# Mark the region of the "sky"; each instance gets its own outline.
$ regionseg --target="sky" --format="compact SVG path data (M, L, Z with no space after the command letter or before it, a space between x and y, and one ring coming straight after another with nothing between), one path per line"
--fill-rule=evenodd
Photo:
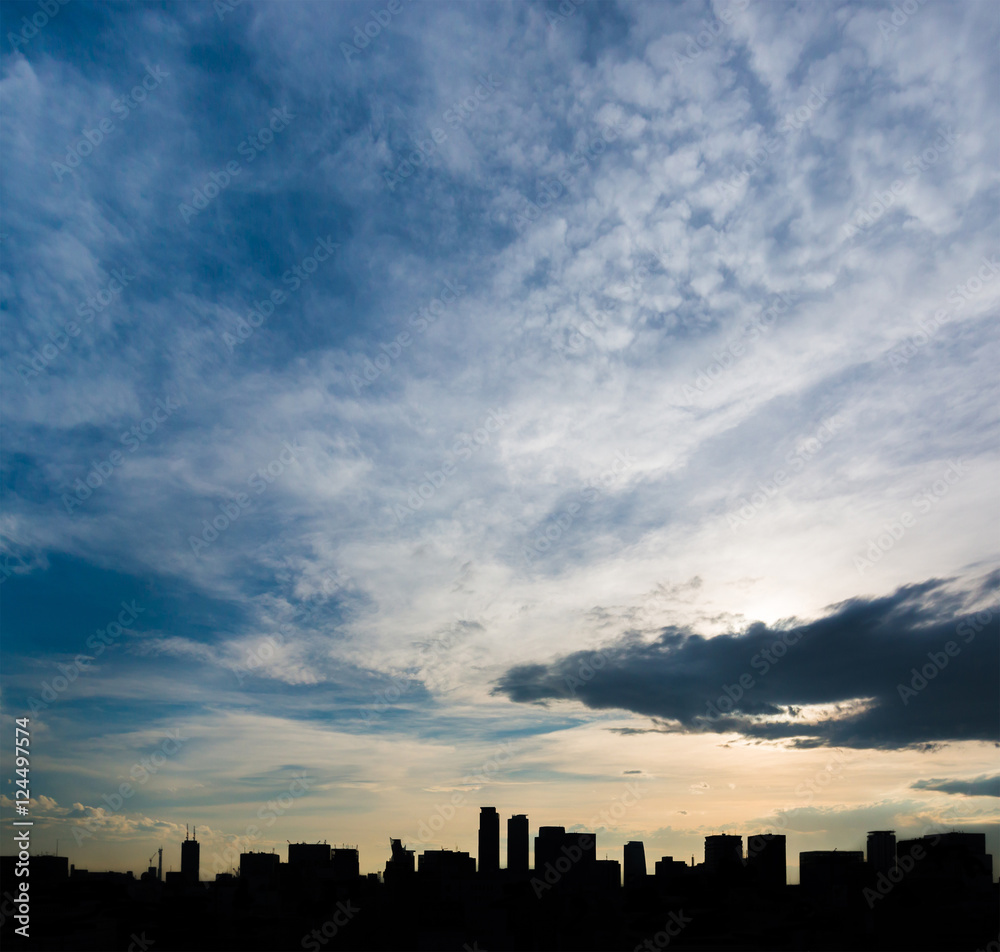
M475 851L479 806L597 835L598 853L620 859L622 843L643 839L647 858L702 859L706 833L786 833L792 882L801 849L863 849L866 830L895 829L899 838L956 828L983 832L1000 856L997 419L999 9L990 3L667 2L84 3L4 3L0 63L0 274L2 723L30 716L33 847L89 869L144 869L158 846L175 870L187 825L197 828L204 879L238 865L238 853L318 840L359 845L362 871L383 869L391 835L414 847ZM8 769L0 807L11 818L16 786Z

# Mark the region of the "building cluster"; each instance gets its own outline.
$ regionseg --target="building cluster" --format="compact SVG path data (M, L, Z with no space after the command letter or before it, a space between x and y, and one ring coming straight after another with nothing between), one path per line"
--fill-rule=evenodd
M893 831L869 832L866 850L799 852L800 884L788 886L785 835L707 835L701 863L664 856L649 866L642 841L624 843L623 862L599 858L596 834L543 825L531 840L528 817L520 813L506 819L506 863L501 865L501 819L495 807L481 807L477 857L460 850L426 849L418 855L399 839L391 839L384 873L361 874L358 848L320 843L289 843L284 863L276 852L243 852L238 867L203 881L199 840L188 835L181 844L180 871L163 873L162 856L137 879L130 873L95 873L69 866L67 857L33 856L33 916L46 948L140 948L138 938L159 948L322 949L509 949L812 948L889 949L986 948L997 938L998 896L984 834L956 831L897 841ZM3 880L10 883L13 857L2 857Z

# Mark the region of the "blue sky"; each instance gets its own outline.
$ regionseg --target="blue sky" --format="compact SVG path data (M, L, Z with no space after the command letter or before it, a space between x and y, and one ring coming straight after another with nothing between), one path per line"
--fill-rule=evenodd
M996 711L997 317L999 295L997 7L979 3L409 3L71 3L48 15L36 2L2 6L2 503L3 722L31 713L38 836L82 866L140 869L156 846L175 847L186 823L197 823L205 857L303 839L360 842L363 869L382 868L389 837L474 850L477 805L598 832L601 849L644 838L648 854L700 855L705 832L787 831L790 850L858 846L865 829L984 828L997 843ZM772 675L751 659L796 629ZM913 676L951 641L957 649L921 689ZM725 721L701 713L750 676ZM592 822L629 791L622 814Z

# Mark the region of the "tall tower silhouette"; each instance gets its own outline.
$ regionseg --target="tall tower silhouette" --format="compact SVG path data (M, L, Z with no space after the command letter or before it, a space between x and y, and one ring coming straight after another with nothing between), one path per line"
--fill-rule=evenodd
M624 880L626 887L642 885L646 880L647 872L643 841L633 841L625 844L623 856L624 862Z
M480 874L495 876L499 871L499 816L495 807L481 807L479 834L479 853L478 857Z
M870 831L867 836L867 863L874 872L888 874L896 868L897 860L895 831Z
M507 822L507 869L515 873L522 874L527 873L529 866L529 828L527 815L522 815L511 816Z
M181 874L186 884L197 885L200 878L200 846L197 839L193 837L182 842L181 847ZM196 836L196 826L194 832Z

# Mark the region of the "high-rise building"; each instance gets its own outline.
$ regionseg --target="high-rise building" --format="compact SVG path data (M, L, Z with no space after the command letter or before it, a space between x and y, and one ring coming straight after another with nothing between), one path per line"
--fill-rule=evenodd
M386 886L392 886L406 882L415 874L415 866L414 851L405 848L400 839L390 839L391 858L387 861L384 876Z
M534 868L536 875L543 875L549 865L555 869L555 863L562 854L560 852L565 834L565 827L544 826L539 828L538 834L534 841Z
M647 874L643 841L632 841L625 844L624 849L624 878L626 887L644 885Z
M742 868L743 862L742 836L721 834L705 836L705 869L711 875L726 875Z
M240 881L245 881L252 887L272 888L278 885L279 857L277 853L259 852L240 853Z
M867 837L867 862L871 870L877 874L882 873L887 875L896 868L896 840L894 831L869 831Z
M747 846L747 867L754 885L764 887L783 887L787 884L786 836L778 834L756 834L748 837Z
M655 876L658 884L668 889L676 888L686 882L691 869L682 861L674 860L672 856L663 856L660 860L656 861L654 867Z
M864 855L861 851L808 851L799 853L800 883L803 891L813 891L824 894L830 899L840 899L849 893L853 895L863 887L865 874Z
M500 851L499 846L500 832L499 815L495 807L481 807L479 831L479 850L478 861L480 874L491 876L497 875L499 871L499 859Z
M197 840L193 837L182 842L181 847L181 873L183 881L189 885L197 885L200 879L200 846Z
M330 867L331 857L331 847L325 843L296 843L288 845L288 865L291 870L304 872L309 871L313 872Z
M511 816L507 822L507 869L515 873L522 874L527 873L529 866L529 830L528 817L524 814Z
M334 880L356 880L360 875L359 849L352 847L339 847L331 849L330 866Z
M440 850L425 850L418 858L418 873L423 879L432 878L467 880L472 877L476 870L476 860L466 852L442 849Z
M535 877L543 877L551 885L559 883L564 887L593 883L596 866L596 834L588 832L566 832L564 827L547 827L539 827L539 834L535 839Z

